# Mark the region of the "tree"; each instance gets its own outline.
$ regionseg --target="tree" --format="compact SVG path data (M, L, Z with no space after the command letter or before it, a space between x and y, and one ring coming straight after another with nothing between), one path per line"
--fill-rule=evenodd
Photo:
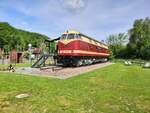
M124 54L120 52L123 52L124 48L125 50L125 45L127 41L127 35L124 33L120 33L118 34L114 34L109 36L106 41L108 45L110 50L114 56L115 58L122 57L123 57Z
M150 60L150 19L148 18L144 18L146 19L141 19L135 20L134 24L132 29L129 30L129 42L127 48L129 57L132 58L141 58L146 60Z
M48 39L48 37L44 35L42 35L38 33L30 32L23 30L15 28L7 23L8 22L0 22L0 48L4 49L7 53L8 52L12 49L14 48L18 50L19 51L23 51L28 49L28 44L30 43L35 47L39 47L40 43L41 43L46 39Z

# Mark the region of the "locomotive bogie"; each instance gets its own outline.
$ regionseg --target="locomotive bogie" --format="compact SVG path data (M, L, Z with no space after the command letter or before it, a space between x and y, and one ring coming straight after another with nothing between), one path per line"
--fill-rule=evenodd
M108 58L99 57L95 57L87 56L83 57L82 55L82 57L80 56L76 57L78 56L74 57L76 56L59 56L58 60L56 61L59 63L63 64L63 66L80 66L94 64L100 62L105 62L108 60L103 60Z

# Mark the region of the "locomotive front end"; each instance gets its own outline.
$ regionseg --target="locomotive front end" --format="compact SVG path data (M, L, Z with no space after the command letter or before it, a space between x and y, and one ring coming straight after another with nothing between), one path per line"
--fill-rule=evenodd
M76 56L77 54L73 51L78 50L79 46L79 44L78 40L80 40L80 37L78 32L72 31L68 31L64 33L63 33L58 43L58 55L61 56Z
M81 38L79 34L80 33L73 30L69 30L69 31L63 33L58 43L58 63L62 63L64 65L73 65L75 55L76 56L78 56L78 53L76 52L79 48L79 43L80 45L79 41Z

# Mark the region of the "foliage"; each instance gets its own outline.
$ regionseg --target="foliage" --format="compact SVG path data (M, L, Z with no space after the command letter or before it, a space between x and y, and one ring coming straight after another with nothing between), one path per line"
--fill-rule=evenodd
M30 53L29 51L25 51L24 54L24 58L27 58L28 60Z
M22 51L27 50L29 42L30 43L35 47L39 47L37 46L46 39L48 38L47 36L39 34L40 33L35 33L26 31L19 29L17 29L8 24L9 23L4 22L0 22L0 48L3 48L5 51L6 52L10 51L11 49L15 48L20 51Z
M150 19L148 18L144 18L146 19L141 19L135 20L134 24L132 29L129 30L129 42L127 48L129 57L134 58L141 58L146 60L150 60Z
M110 57L109 55L109 60L114 60L114 55L112 51L110 50L109 49Z
M49 48L43 43L42 42L40 46L42 53L43 54L48 53Z
M3 113L148 113L150 109L150 87L149 89L150 83L150 75L149 77L150 70L146 69L143 69L139 66L132 66L128 67L118 63L104 68L95 70L91 72L86 73L79 76L64 80L62 80L51 78L28 76L12 73L0 73L0 112ZM16 99L15 96L22 93L26 93L30 95L28 98L22 99Z
M110 50L113 54L115 58L129 58L133 59L137 58L139 59L150 60L150 19L148 18L144 18L146 19L139 19L135 20L133 27L133 28L130 29L128 33L128 36L123 33L121 33L117 35L110 35L107 39L107 43L109 46ZM128 37L129 37L129 41L126 46L127 38Z
M111 57L113 54L115 58L118 57L123 57L124 55L125 44L127 40L127 35L124 33L118 33L120 34L110 35L107 39L107 41L106 41L108 45L111 52L112 52Z

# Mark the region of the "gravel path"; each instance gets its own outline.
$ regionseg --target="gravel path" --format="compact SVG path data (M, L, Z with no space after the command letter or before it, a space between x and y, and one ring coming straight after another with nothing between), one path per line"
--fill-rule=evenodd
M75 76L79 75L83 73L87 72L100 68L105 67L109 65L112 65L113 63L108 62L106 63L102 63L91 65L79 67L69 67L65 68L53 66L49 66L48 69L44 69L40 70L39 68L29 68L31 67L25 68L20 68L16 69L16 72L14 73L25 74L39 76L48 77L52 77L61 79L65 79Z

